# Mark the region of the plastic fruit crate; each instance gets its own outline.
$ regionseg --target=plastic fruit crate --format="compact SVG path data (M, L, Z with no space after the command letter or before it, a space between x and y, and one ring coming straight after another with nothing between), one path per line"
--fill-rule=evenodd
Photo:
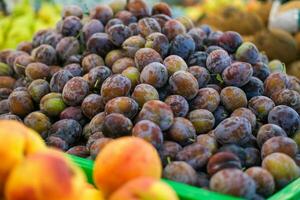
M224 195L206 190L199 188L176 182L162 179L174 189L181 200L241 200L241 199L226 195ZM299 178L272 196L267 199L269 200L300 200L300 178ZM82 168L87 176L89 183L93 183L93 161L74 156L68 155L80 168Z

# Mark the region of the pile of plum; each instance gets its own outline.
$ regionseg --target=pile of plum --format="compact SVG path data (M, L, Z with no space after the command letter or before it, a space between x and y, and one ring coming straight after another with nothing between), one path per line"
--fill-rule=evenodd
M191 20L185 17L173 18L171 8L166 3L157 3L151 9L143 0L129 0L124 8L102 5L95 6L86 17L79 6L68 6L64 8L61 19L55 29L43 30L36 33L32 42L21 42L15 50L0 51L0 119L18 120L40 133L49 146L53 146L75 155L90 159L94 159L104 146L115 138L131 135L145 139L155 147L159 153L164 167L163 177L172 180L218 192L251 199L265 199L300 176L300 156L299 152L300 140L300 81L296 78L288 75L280 69L270 69L268 58L256 48L254 44L244 41L238 33L230 31L226 32L214 31L207 25L196 27Z

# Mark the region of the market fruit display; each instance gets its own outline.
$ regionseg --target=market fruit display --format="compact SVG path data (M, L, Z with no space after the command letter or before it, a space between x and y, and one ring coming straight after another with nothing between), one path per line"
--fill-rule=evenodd
M103 148L95 161L94 172L94 177L95 183L103 192L106 195L112 194L114 191L125 183L135 178L140 177L151 177L155 179L159 179L161 177L162 169L160 161L159 156L156 150L153 146L142 139L137 137L122 137L122 138L112 141L105 145L105 148ZM109 178L106 176L110 174ZM137 151L133 153L136 149Z
M296 136L300 128L300 80L286 74L283 65L268 66L269 60L254 43L245 40L239 33L232 31L214 31L208 26L197 26L187 18L173 18L171 10L166 3L156 3L152 9L144 0L130 0L123 10L116 11L107 5L98 5L91 9L87 17L78 6L66 6L62 14L62 18L54 29L41 30L36 33L28 46L33 47L14 50L4 50L0 52L1 69L0 84L1 112L0 119L18 120L38 132L48 146L55 147L73 155L95 160L94 175L95 184L100 188L106 198L117 199L135 194L141 199L147 199L149 194L159 198L161 191L153 180L160 178L161 174L166 178L217 192L249 199L256 197L267 198L300 176L300 170L297 164L299 137ZM260 180L259 173L266 175L266 179ZM140 185L146 184L149 188L144 191ZM169 192L166 198L173 199L173 193ZM145 176L150 179L133 180ZM253 167L260 167L259 170L249 170Z
M41 137L33 130L26 127L20 122L13 120L0 120L0 136L6 143L6 147L12 151L5 151L4 148L0 149L1 153L1 157L4 161L0 169L1 180L0 195L1 199L14 200L30 199L45 200L51 200L55 199L60 200L82 200L87 199L92 200L123 199L125 195L127 200L132 199L132 195L139 194L139 199L146 199L179 200L176 194L170 186L160 180L162 169L159 156L154 147L144 140L137 137L125 137L117 139L105 147L96 159L100 161L95 163L94 176L94 182L101 188L100 190L89 184L83 170L76 165L63 152L47 146ZM107 152L109 153L113 150L120 156L115 156L111 163L102 163L103 159L107 160ZM127 165L123 165L125 160L131 157L131 162L127 162ZM138 155L130 153L140 150ZM148 159L143 159L144 153L148 156ZM111 173L118 169L119 173ZM123 145L115 146L114 143ZM118 146L122 146L120 150ZM136 164L138 160L139 165Z

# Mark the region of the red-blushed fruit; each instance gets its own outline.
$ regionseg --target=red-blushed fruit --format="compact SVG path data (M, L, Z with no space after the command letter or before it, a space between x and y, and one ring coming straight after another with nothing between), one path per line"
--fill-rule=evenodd
M164 200L179 200L175 192L170 186L163 182L159 180L154 179L150 177L141 177L136 179L132 180L125 184L112 194L108 199L109 200L119 200L123 199L130 200L138 200L136 199L145 200L149 199Z
M26 159L14 168L7 181L5 189L5 195L6 199L13 200L21 199L52 200L54 199L59 200L66 200L77 199L81 194L82 189L86 184L86 178L83 172L70 161L66 158L64 154L56 150L48 149L28 156ZM42 174L47 174L48 176L46 179Z
M141 177L151 177L155 179L160 179L162 172L161 162L158 154L156 150L152 145L140 138L136 137L122 137L111 142L105 146L97 157L95 162L93 178L95 183L97 187L101 188L105 196L109 196L111 194L127 182L134 179Z
M0 119L0 137L2 145L0 146L0 150L1 156L3 160L0 166L0 192L2 196L4 193L4 187L7 182L7 178L11 173L13 168L19 164L28 156L34 154L39 151L43 151L46 147L45 143L39 135L33 130L28 128L19 121L14 120L10 120ZM23 153L26 152L26 154Z

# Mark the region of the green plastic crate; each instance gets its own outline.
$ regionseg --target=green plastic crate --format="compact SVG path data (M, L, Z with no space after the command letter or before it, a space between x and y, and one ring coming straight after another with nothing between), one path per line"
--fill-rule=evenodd
M163 181L164 181L168 184L174 189L181 200L242 200L239 198L237 198L212 192L210 191L180 183L163 179ZM300 200L300 179L296 180L287 186L286 187L269 198L267 199L270 200ZM93 161L74 156L69 155L69 156L79 167L83 169L87 176L89 183L93 183L92 172L93 174Z

